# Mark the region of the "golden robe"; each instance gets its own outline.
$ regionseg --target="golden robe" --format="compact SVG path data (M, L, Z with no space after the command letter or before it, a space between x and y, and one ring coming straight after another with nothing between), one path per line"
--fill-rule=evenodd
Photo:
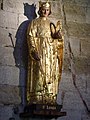
M27 40L29 53L28 60L28 72L27 89L27 99L28 103L55 103L56 101L56 96L58 92L58 87L61 76L62 62L62 58L63 42L59 39L54 39L51 37L50 22L48 19L45 20L41 17L38 18L33 20L29 25L27 32ZM33 58L31 53L32 51L35 52L35 50L38 54L39 59L40 57L40 60L36 60Z

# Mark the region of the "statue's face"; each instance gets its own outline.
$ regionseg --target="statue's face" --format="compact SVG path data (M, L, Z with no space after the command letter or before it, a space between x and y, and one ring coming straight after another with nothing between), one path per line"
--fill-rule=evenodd
M41 13L42 13L41 16L43 17L47 17L49 15L50 11L50 9L48 8L42 8Z

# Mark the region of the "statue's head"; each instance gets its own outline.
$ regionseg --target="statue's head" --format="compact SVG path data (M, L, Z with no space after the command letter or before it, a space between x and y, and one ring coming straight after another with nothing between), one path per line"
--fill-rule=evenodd
M51 6L50 2L41 2L40 0L39 5L39 9L38 14L42 17L46 17L50 15L51 13Z

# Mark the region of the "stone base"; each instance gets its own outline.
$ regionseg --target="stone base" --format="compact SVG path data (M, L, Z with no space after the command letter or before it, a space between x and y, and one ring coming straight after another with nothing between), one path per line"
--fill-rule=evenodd
M31 105L27 105L24 109L24 112L22 113L20 113L20 117L31 117L35 118L39 117L42 118L55 118L63 116L66 116L66 112L61 112L62 105L58 105L54 104L56 105L48 104L29 104Z

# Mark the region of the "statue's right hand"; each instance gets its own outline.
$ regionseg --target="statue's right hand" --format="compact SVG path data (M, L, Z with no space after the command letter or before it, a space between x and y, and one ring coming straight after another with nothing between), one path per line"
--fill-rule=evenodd
M31 55L35 60L40 61L40 59L38 55L38 51L37 53L34 49L34 51L31 51Z

